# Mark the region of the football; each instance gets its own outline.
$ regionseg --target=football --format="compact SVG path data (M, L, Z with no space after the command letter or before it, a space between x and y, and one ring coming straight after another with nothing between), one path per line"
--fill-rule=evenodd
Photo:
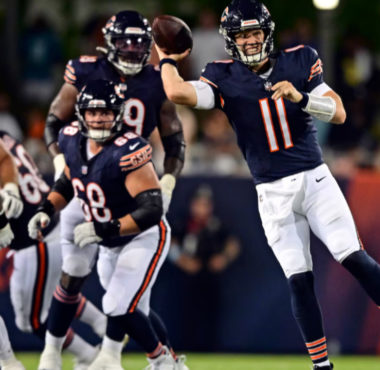
M152 26L152 32L155 43L167 54L179 54L183 52L188 49L191 49L193 45L193 42L191 30L185 22L179 18L169 15L160 15L154 19Z

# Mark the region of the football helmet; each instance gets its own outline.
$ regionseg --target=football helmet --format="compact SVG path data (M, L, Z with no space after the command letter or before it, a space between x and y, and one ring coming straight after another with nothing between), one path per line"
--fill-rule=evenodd
M124 106L125 97L122 91L122 85L118 85L110 81L102 80L93 80L88 82L88 84L83 87L77 98L75 109L79 125L79 129L83 135L97 142L105 142L121 131L123 127ZM85 119L85 111L89 109L111 109L114 113L114 118L112 122L112 126L108 128L96 129L90 128Z
M219 31L223 36L225 40L225 48L228 54L232 57L241 61L245 64L249 66L257 65L268 57L273 50L273 34L275 25L267 8L261 2L254 0L233 0L228 7L226 7L222 14L220 27ZM260 52L252 55L245 54L238 46L235 40L236 34L251 29L262 29L264 33L264 40L262 44Z
M105 26L102 30L106 44L106 48L99 47L98 50L106 54L109 62L113 64L120 74L126 76L134 75L140 72L149 58L153 41L151 27L148 20L139 13L135 11L122 11L111 17L107 22Z

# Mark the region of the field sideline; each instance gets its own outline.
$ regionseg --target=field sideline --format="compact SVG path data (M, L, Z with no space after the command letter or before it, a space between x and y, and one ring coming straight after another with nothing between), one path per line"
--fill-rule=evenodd
M230 354L198 354L192 353L187 355L187 364L191 370L310 370L311 363L306 356L254 355ZM342 356L331 358L335 365L334 370L380 370L380 357L370 356ZM148 365L142 352L137 354L132 354L124 355L122 365L129 370L142 370ZM33 370L37 369L39 354L33 353L17 353L17 357L22 361L27 370ZM65 354L63 364L63 370L71 370L73 365L71 356Z

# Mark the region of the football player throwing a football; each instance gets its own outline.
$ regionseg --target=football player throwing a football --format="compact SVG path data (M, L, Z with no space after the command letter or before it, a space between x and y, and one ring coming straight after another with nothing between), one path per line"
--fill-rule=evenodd
M106 288L102 303L104 312L108 317L106 335L103 340L101 351L89 369L121 369L121 355L124 337L126 333L136 340L146 352L152 369L176 369L177 365L169 348L161 342L151 323L150 314L150 292L169 249L170 239L170 228L163 216L163 204L160 185L151 161L152 148L143 138L126 129L123 120L125 106L124 102L125 96L121 93L117 84L103 80L92 80L84 87L78 97L76 108L78 119L77 125L66 126L59 135L59 147L65 157L66 168L29 224L30 237L38 238L41 231L48 226L54 214L64 208L75 195L82 205L85 220L74 228L74 242L82 253L77 258L92 252L92 245L99 243L107 248L112 248L117 254L117 261ZM47 335L45 348L40 361L39 369L55 369L53 358L60 360L59 347L54 346L55 337Z
M189 51L176 55L167 55L157 47L161 62L161 74L166 94L173 102L203 109L219 108L225 112L237 136L239 145L246 159L256 185L260 215L268 243L272 249L286 276L290 291L292 308L315 369L333 369L328 357L327 347L320 309L314 290L309 228L323 241L334 258L346 268L359 282L376 304L380 307L380 290L377 283L380 279L380 266L363 249L350 210L338 185L323 160L312 117L338 125L344 123L346 115L342 100L323 80L322 63L316 51L309 46L303 45L277 52L273 52L273 34L275 25L267 8L260 2L253 0L233 0L224 11L221 18L220 30L225 40L225 46L232 59L207 64L199 81L184 81L178 73L176 62L186 57Z

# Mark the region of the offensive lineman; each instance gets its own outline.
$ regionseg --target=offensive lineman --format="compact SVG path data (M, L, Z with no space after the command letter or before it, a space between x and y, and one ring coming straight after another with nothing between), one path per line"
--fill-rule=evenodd
M188 105L200 109L220 108L225 112L237 135L239 145L246 159L255 182L258 195L260 214L267 239L288 280L293 313L299 326L315 369L332 369L333 365L329 361L320 308L314 291L309 228L324 242L334 258L353 274L376 304L380 307L380 267L363 249L349 208L335 180L323 160L311 116L323 121L339 124L344 123L346 115L341 99L323 80L322 63L314 49L304 45L272 54L274 24L266 7L256 0L233 0L222 14L220 32L224 35L226 48L233 59L208 64L202 74L200 81L185 82L178 73L175 63L188 55L188 51L178 55L166 55L159 49L161 73L165 91L169 99L178 104Z
M23 209L23 205L19 195L18 186L18 174L16 165L10 153L0 139L0 184L2 188L0 192L1 199L0 218L0 249L9 246L15 236L11 228L7 217L18 217L21 213ZM3 318L0 315L0 365L2 370L25 370L24 366L16 359L12 349L8 334Z
M108 317L106 335L103 340L102 349L88 369L95 370L108 369L120 370L124 334L127 333L137 341L146 352L152 369L175 370L177 365L169 349L161 343L150 322L149 311L150 292L159 271L167 255L170 243L170 228L163 216L162 199L160 185L151 162L152 149L146 141L134 133L126 131L123 121L124 109L124 97L118 85L104 80L92 80L81 90L76 107L79 124L65 127L59 135L59 146L65 157L66 166L64 172L55 184L54 189L42 203L37 214L30 220L28 228L31 237L38 237L40 228L48 227L52 216L67 205L75 194L82 204L86 221L76 226L74 230L74 243L84 250L95 243L100 243L108 248L117 248L118 254L117 262L103 297L103 310ZM45 366L41 357L39 369L59 369L61 364Z
M46 323L52 296L58 281L62 262L59 240L59 227L54 219L45 231L45 241L37 243L28 236L26 232L28 222L35 213L39 202L51 190L42 178L36 165L22 144L4 131L0 131L0 142L9 152L14 162L17 182L6 182L1 193L4 199L5 209L14 238L8 245L12 250L14 258L14 269L11 276L10 285L11 300L15 315L16 326L23 332L36 334L41 340L45 340ZM97 354L97 349L69 329L65 339L64 348L75 356L75 370L86 368ZM105 334L106 318L93 304L81 296L81 303L76 313L80 320L90 325L101 338ZM10 173L9 165L0 164L0 172L2 176ZM9 189L12 189L12 196L9 195ZM9 196L11 201L7 201Z
M58 132L67 123L71 121L78 92L91 80L104 79L115 82L120 87L121 93L127 92L128 99L125 103L124 121L128 129L145 138L149 138L156 126L159 130L165 151L164 174L160 181L164 204L164 211L167 211L176 180L183 166L185 148L181 124L176 113L175 105L166 98L158 69L148 64L152 43L151 28L146 18L134 11L122 11L110 18L103 29L106 48L99 48L106 55L100 58L93 56L83 56L68 62L64 76L65 82L51 105L45 128L45 141L53 157L57 179L62 172L65 164L64 157L57 145ZM61 214L61 227L63 258L62 277L58 289L65 292L68 299L64 302L53 299L52 307L49 314L47 341L59 347L59 339L70 324L76 309L70 297L74 297L79 293L84 282L92 268L98 248L96 244L81 250L73 244L73 228L83 221L83 213L77 201L73 200ZM98 274L103 287L107 285L116 262L116 254L106 248L100 247L98 263ZM150 309L150 318L162 341L167 338L166 329L160 318L154 311ZM168 341L166 345L171 348Z

